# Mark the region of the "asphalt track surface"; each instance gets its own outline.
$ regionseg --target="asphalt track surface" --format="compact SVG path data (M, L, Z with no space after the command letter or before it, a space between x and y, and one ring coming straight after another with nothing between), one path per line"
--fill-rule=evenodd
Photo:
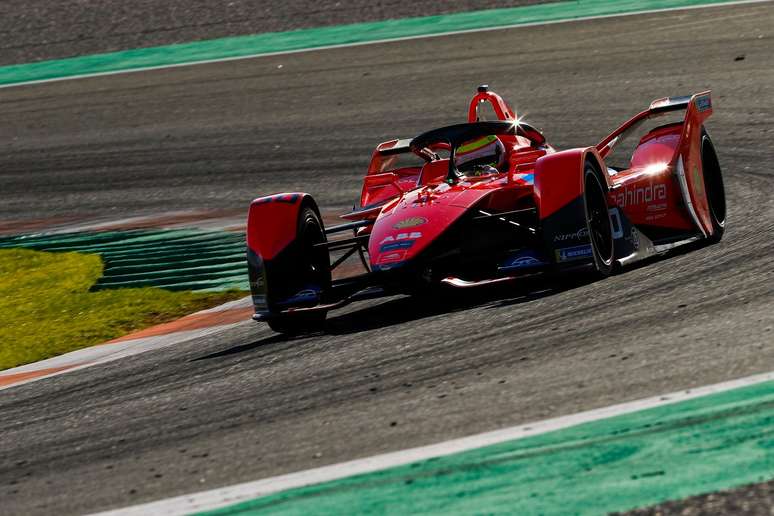
M547 0L415 0L408 2L401 0L321 0L285 0L281 2L258 2L247 0L136 0L129 2L98 0L4 0L0 6L0 65L22 63L90 54L232 36L391 19L541 3Z
M763 483L744 486L736 489L701 495L683 500L666 502L657 506L640 509L630 512L630 516L670 516L674 515L687 516L738 515L754 515L769 516L774 513L774 480Z
M423 306L401 297L356 305L331 315L325 333L288 341L251 322L207 338L25 385L0 394L0 491L4 512L13 514L78 513L123 506L400 449L772 370L774 363L774 199L774 147L774 7L769 3L637 16L419 40L3 90L4 123L0 129L0 175L3 195L0 217L32 218L88 210L119 214L184 207L238 207L259 193L300 188L314 193L325 206L346 206L357 195L359 178L375 142L463 119L469 98L478 83L489 82L561 148L594 143L656 97L713 88L715 113L708 126L721 156L729 198L729 227L721 244L657 261L599 282L528 294L513 289L487 292L450 303Z

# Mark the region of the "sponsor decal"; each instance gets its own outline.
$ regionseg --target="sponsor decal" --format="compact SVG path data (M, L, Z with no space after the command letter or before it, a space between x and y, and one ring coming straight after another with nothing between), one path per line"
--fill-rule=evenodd
M255 277L254 281L251 282L251 284L256 290L263 289L264 287L264 281L263 274L260 274Z
M383 244L380 247L380 251L381 253L398 250L407 249L413 245L415 241L413 240L402 240L402 241Z
M419 226L424 224L428 222L428 221L425 217L411 217L400 221L393 226L394 229L406 229Z
M613 235L612 235L614 239L619 239L623 237L623 233L622 224L620 213L618 208L610 208L609 211L612 228Z
M505 260L499 268L502 269L514 269L527 268L548 265L535 251L529 250L522 250Z
M285 306L316 301L318 301L320 297L320 291L316 289L312 288L306 288L296 293L296 294L285 299L277 302L278 305Z
M406 254L406 251L400 251L396 252L392 252L383 255L379 257L378 263L380 264L396 262L403 260Z
M651 204L647 206L646 211L648 212L652 212L663 211L667 209L667 204L665 203L660 203L656 204Z
M521 173L513 174L512 178L514 182L520 185L529 185L534 184L534 174Z
M556 257L558 262L565 262L583 259L592 257L593 253L591 245L584 245L558 249L556 251Z
M377 264L374 266L374 270L377 271L385 271L390 270L403 265L403 262L392 262L388 263L382 264Z
M581 241L588 238L588 227L582 227L575 232L563 234L558 234L554 236L554 242L565 242L573 240L577 240Z
M658 213L653 215L649 215L646 217L646 221L651 222L661 219L666 217L667 213Z
M636 205L645 204L649 204L655 201L667 201L667 189L666 185L662 183L658 183L643 187L629 188L625 187L624 191L615 194L615 200L619 207L623 208Z
M380 243L380 245L392 242L403 240L414 240L422 237L422 233L417 231L409 232L399 233L395 236L389 235L384 238Z
M703 112L708 110L712 108L711 99L709 95L704 95L696 98L695 102L698 111Z

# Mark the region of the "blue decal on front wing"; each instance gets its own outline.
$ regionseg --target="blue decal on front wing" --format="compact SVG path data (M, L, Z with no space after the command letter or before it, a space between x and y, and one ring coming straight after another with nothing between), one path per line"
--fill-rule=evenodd
M279 306L290 306L304 303L319 302L321 297L322 291L318 286L309 286L290 297L275 303Z
M381 253L398 250L411 248L410 247L414 244L415 240L405 240L401 241L385 244L380 247L380 251Z
M391 270L403 266L408 262L404 261L396 261L398 262L393 262L381 264L372 264L370 269L374 272L378 272Z
M521 250L515 253L504 260L498 268L501 270L508 270L537 267L547 265L547 262L536 251L527 249L529 250Z

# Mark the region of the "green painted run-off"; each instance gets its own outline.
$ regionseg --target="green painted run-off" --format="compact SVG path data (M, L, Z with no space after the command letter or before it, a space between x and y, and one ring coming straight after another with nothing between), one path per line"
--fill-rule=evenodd
M78 76L174 65L204 61L252 56L348 44L358 44L409 37L435 35L461 31L570 20L587 17L622 14L661 9L728 3L734 0L578 0L453 14L374 22L243 36L101 54L0 67L0 85L5 85Z
M544 434L373 473L279 493L208 513L212 515L257 514L361 514L366 513L413 514L422 513L445 514L604 514L770 479L774 477L774 381L585 424Z
M176 230L140 230L70 233L46 235L25 235L0 238L0 248L26 248L40 251L93 253L102 256L105 266L103 275L91 289L98 290L110 288L141 287L155 287L173 290L217 291L231 289L249 290L245 254L244 234L219 231L206 231L191 229Z

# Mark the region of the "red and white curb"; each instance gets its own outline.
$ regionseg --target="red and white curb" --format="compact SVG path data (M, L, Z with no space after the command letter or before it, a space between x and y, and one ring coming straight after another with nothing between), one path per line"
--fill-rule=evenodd
M0 390L6 389L35 381L122 358L178 344L251 321L253 306L249 296L217 307L192 314L171 322L155 326L100 344L41 361L17 367L0 372Z

